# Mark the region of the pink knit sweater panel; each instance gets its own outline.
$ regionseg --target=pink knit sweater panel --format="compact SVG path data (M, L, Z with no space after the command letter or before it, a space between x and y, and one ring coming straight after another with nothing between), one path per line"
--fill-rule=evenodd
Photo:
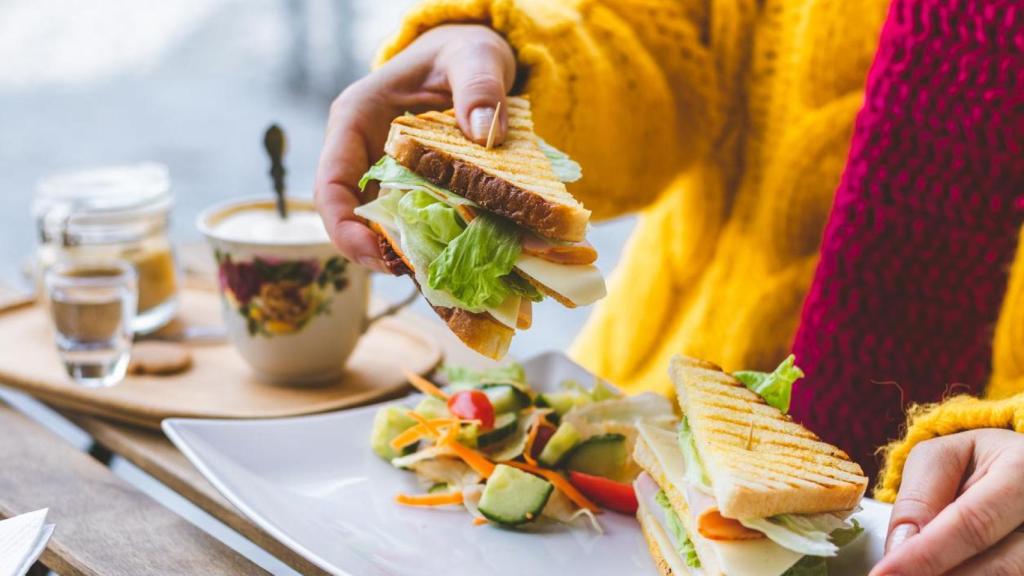
M850 152L824 235L818 267L804 306L793 349L807 377L795 386L792 410L793 417L844 449L873 476L878 468L875 449L899 435L908 404L938 401L950 392L981 393L991 370L992 339L1024 215L1024 1L893 0L867 81L864 105L857 118Z

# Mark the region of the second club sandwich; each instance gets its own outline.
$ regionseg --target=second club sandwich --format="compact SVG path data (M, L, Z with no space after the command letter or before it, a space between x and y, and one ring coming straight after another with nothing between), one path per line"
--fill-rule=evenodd
M391 273L411 275L429 303L465 345L495 360L504 356L516 329L530 328L533 304L548 295L569 308L591 304L605 295L604 280L594 264L598 254L585 240L591 214L567 190L564 184L581 178L579 165L535 136L528 99L508 98L508 131L504 144L489 149L464 138L451 111L402 116L394 120L385 147L386 155L370 169L359 184L364 187L371 180L381 183L378 198L355 210L381 237L382 254Z
M641 425L633 457L644 470L635 484L639 504L638 517L653 556L663 576L827 576L826 558L834 555L861 531L850 519L868 485L860 467L838 448L825 442L784 414L788 410L791 384L802 375L790 356L774 373L726 373L709 362L678 356L673 359L670 370L683 417L677 430Z

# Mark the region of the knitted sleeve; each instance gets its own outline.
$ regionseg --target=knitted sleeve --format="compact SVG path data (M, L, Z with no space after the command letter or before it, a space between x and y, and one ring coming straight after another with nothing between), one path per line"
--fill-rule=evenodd
M1024 230L1021 231L1018 242L1015 258L1010 270L1006 292L1003 299L993 341L992 373L986 395L990 398L1005 398L1021 391L1024 387L1024 320Z
M647 206L682 171L706 152L721 128L725 112L720 109L718 76L722 73L713 60L707 3L699 0L425 0L409 13L397 34L381 49L378 64L393 56L429 28L448 23L477 23L489 25L509 41L519 62L522 92L531 95L536 129L545 140L571 154L585 169L584 179L569 189L593 211L595 218L606 218ZM722 35L736 37L735 23L718 25Z
M1024 392L1014 396L999 400L983 400L968 396L956 396L940 404L919 406L910 410L905 438L884 448L885 462L875 493L877 499L887 502L894 502L900 486L903 468L911 451L918 443L937 437L980 428L1005 428L1024 433ZM1024 379L1015 383L1018 390L1024 388Z

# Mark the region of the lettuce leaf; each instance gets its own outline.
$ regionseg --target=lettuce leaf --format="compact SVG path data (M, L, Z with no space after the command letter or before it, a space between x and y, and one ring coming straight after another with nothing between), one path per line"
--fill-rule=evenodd
M769 373L750 371L739 371L732 374L748 388L757 393L770 405L787 414L790 405L792 388L796 380L804 377L803 371L795 365L795 356L790 354L773 372Z
M851 543L859 537L864 532L864 528L860 526L856 519L851 519L846 526L836 529L831 534L831 539L834 544L841 548Z
M391 189L414 190L425 192L439 200L454 204L464 204L476 207L475 203L454 193L447 189L436 185L401 165L392 157L385 155L366 172L359 181L359 186L362 191L371 180L379 181L382 189Z
M437 187L432 183L417 175L400 164L392 157L385 155L378 160L360 179L359 184L360 190L364 190L367 185L372 179L384 184L405 185L412 189Z
M507 285L511 293L527 299L533 302L539 302L543 300L544 296L535 286L523 278L519 274L511 273L503 278Z
M450 384L466 384L474 386L489 382L513 382L526 384L525 372L521 364L513 362L502 366L478 371L467 367L446 364L441 368L441 372Z
M397 212L400 218L415 228L422 241L431 243L439 254L454 240L463 233L463 225L455 210L451 207L421 191L412 191L403 195L397 205Z
M659 491L655 496L656 502L664 509L666 521L671 532L678 547L677 550L688 566L694 568L700 568L701 564L696 552L695 548L687 533L683 524L673 508L667 496L663 491Z
M844 544L856 537L859 532L859 526L854 522L846 520L841 514L822 513L820 514L785 514L759 519L739 519L740 523L748 528L760 531L768 538L779 545L792 551L812 556L831 557L838 553L840 542ZM833 540L833 535L837 535L839 541Z
M437 258L451 239L461 233L462 225L454 209L419 190L408 192L397 189L383 189L377 199L356 208L355 213L388 228L400 241L401 249L412 265L415 278L427 300L434 306L453 307L460 305L455 298L446 292L432 289L427 282L427 271L431 262Z
M449 242L442 252L429 265L428 283L431 288L448 292L461 303L462 307L473 312L482 312L485 308L499 306L512 291L504 279L512 270L521 252L520 235L513 226L495 217L485 214L480 214L474 218L463 232Z
M815 556L805 556L795 564L782 574L782 576L828 576L828 568L824 558Z
M828 568L825 558L818 556L805 556L784 573L782 576L828 576ZM850 543L854 540L863 532L863 528L854 520L851 527L847 528L840 528L832 532L831 537L832 542L840 548Z
M561 182L569 183L577 181L582 178L582 169L580 165L571 159L568 155L547 143L538 137L537 140L541 150L549 160L556 176Z
M678 442L683 454L686 466L686 478L688 482L702 491L709 494L711 493L710 479L702 463L698 452L693 434L685 415L681 420L678 429Z
M521 250L519 234L513 226L495 217L481 214L466 227L453 207L422 190L385 189L377 199L357 209L357 214L371 216L377 221L390 215L388 226L394 226L400 233L403 251L413 265L415 275L425 295L432 305L450 307L455 306L476 312L501 305L511 293L539 301L543 295L511 272Z

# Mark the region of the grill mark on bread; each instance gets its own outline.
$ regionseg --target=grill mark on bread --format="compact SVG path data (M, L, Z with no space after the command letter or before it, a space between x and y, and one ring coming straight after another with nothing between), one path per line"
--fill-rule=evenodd
M828 487L838 486L850 483L852 474L844 474L842 470L825 466L818 462L806 461L791 461L782 454L774 453L759 453L757 459L745 458L734 451L724 451L729 454L731 459L727 466L733 469L742 470L756 477L762 477L773 478L791 483L808 482ZM765 463L770 463L775 466L767 467Z
M821 457L829 457L833 463L848 464L845 453L838 451L828 451L823 449L818 445L812 445L793 441L787 436L755 431L753 442L756 447L778 448L794 450L809 451L808 460L815 460L810 456L815 454ZM709 426L708 430L714 434L735 439L736 443L715 442L714 445L739 446L746 446L748 434L733 428ZM757 450L746 449L748 452Z
M590 214L566 189L564 184L557 179L532 130L528 100L509 98L510 130L503 145L489 151L465 138L458 128L451 112L435 112L395 118L384 150L402 165L430 181L546 237L575 242L583 240Z
M477 166L457 159L441 151L429 149L409 139L407 144L395 143L404 147L404 151L394 158L408 168L435 184L475 202L489 211L507 218L524 227L535 231L544 236L567 241L581 241L585 238L586 222L573 221L573 209L566 206L550 202L536 194L522 189L497 176L486 173Z
M796 423L789 416L766 404L763 399L729 374L678 358L673 360L671 371L681 407L688 418L698 441L698 448L712 477L720 508L725 516L738 513L765 517L783 513L809 513L843 510L853 507L866 489L867 481L858 465L850 460L847 454Z
M748 427L752 421L757 429L784 434L804 439L821 444L820 438L804 429L792 421L782 421L764 418L760 415L749 412L736 411L718 408L719 409L692 413L695 418L703 418L714 421L728 422Z

